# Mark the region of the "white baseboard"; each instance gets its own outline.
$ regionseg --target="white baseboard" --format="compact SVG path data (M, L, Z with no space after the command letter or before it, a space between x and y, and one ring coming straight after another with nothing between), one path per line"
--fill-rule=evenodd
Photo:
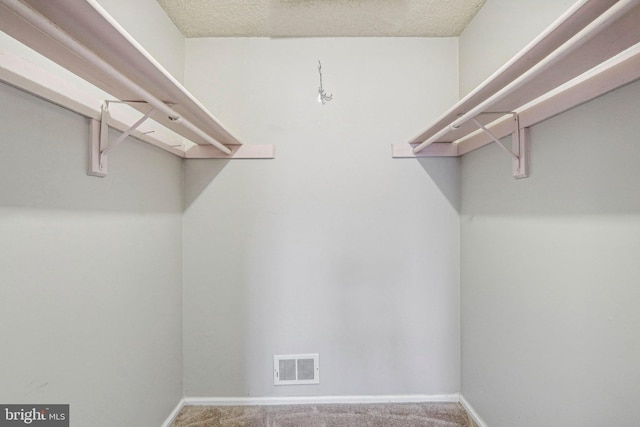
M184 406L238 406L261 405L289 405L312 404L360 404L383 403L417 403L440 402L455 403L460 402L460 396L457 394L437 395L393 395L371 396L293 396L271 397L184 397Z
M169 427L175 419L181 410L185 405L185 400L184 398L179 401L177 405L170 414L169 416L164 422L161 426L162 427Z
M459 396L460 402L467 412L478 426L479 427L488 427L486 423L482 419L471 405L464 397L461 393Z

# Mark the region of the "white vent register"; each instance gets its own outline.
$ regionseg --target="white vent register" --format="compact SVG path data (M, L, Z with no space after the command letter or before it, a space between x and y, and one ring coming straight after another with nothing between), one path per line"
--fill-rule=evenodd
M274 355L274 385L294 385L319 384L319 354L299 354L297 355Z

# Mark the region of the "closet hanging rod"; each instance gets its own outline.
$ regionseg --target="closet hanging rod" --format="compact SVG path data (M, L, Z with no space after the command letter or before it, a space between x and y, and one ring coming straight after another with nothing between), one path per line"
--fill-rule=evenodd
M210 136L178 113L158 98L122 74L107 62L65 32L44 16L18 0L0 0L0 3L55 40L124 86L159 111L167 115L169 119L180 124L199 136L225 154L230 155L232 150Z
M577 0L571 7L542 32L538 35L514 56L438 118L430 127L412 139L410 143L417 145L425 141L443 127L447 125L509 83L529 68L529 64L538 62L563 43L556 40L567 40L594 19L615 4L619 0Z
M515 80L478 105L455 120L450 124L414 148L414 153L418 153L447 134L452 130L460 126L478 115L496 103L503 99L511 93L539 75L565 56L585 43L593 36L603 29L611 22L616 20L626 13L629 9L638 4L640 0L621 0L594 20L582 30L572 37L566 42Z

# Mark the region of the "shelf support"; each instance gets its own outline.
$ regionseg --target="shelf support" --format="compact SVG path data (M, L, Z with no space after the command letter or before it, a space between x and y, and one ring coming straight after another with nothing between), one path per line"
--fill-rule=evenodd
M110 119L109 106L110 101L105 101L102 107L101 118L99 124L99 131L95 131L93 128L98 126L95 120L92 120L92 128L90 142L91 146L90 153L90 162L88 174L92 176L105 177L108 171L107 154L117 146L121 144L124 140L153 114L157 110L154 106L141 118L122 133L113 143L109 144L108 137L108 131Z
M474 117L471 118L472 121L508 154L512 157L512 166L514 178L519 179L528 177L528 128L524 129L520 128L519 121L519 115L516 113L511 113L513 117L512 148L510 149L490 130L483 124Z
M508 154L514 158L514 160L519 161L519 157L504 144L484 125L475 118L470 119L481 129L491 137L494 141L496 143ZM514 131L513 136L515 138L517 138L517 133L518 132Z
M125 89L148 103L167 116L171 122L179 123L189 131L194 133L227 155L231 154L231 149L226 146L185 118L166 103L128 77L112 64L104 60L102 56L78 41L61 27L29 5L17 0L0 0L0 5L4 6L33 27L46 36L46 40L53 40L66 49L55 49L53 50L69 51L93 66L99 72L112 79ZM96 12L101 13L97 8L95 0L80 3L88 3L87 7ZM131 38L128 34L120 32L116 29L120 37ZM102 18L108 21L113 19L103 14ZM8 32L21 42L23 38ZM21 29L16 33L29 32ZM77 74L74 70L69 69Z

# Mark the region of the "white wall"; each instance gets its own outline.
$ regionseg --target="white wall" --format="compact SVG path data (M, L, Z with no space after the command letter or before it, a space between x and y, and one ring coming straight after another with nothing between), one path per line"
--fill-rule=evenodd
M635 117L639 108L640 83L635 83L531 128L531 177L521 181L511 178L510 161L495 144L465 155L462 160L461 275L462 345L462 392L490 427L635 426L640 413L635 402L640 398L640 340L638 335L640 292L638 287L640 242L640 207L638 196L640 176L634 164L640 156L640 127ZM467 92L531 39L566 9L564 2L514 1L489 0L460 40L461 62L461 92Z
M531 178L518 181L510 177L510 161L495 145L467 154L462 161L462 392L491 427L637 426L640 413L637 402L640 397L640 288L637 281L640 276L640 173L635 165L640 156L640 126L636 117L640 107L640 83L635 83L531 128Z
M390 144L409 140L457 99L457 39L193 39L187 41L186 84L193 93L246 143L276 143L278 159L267 161L189 161L186 166L186 208L184 216L184 292L185 392L187 396L367 395L452 393L459 391L459 180L457 159L395 160L390 158ZM273 386L273 354L319 352L322 384L313 386ZM324 107L317 102L318 60L323 60L324 89L335 98Z
M460 36L460 97L464 96L476 87L517 53L553 22L573 4L576 0L487 0L473 20Z
M133 141L122 144L110 156L110 175L103 179L87 176L88 123L86 119L0 83L0 295L0 336L2 340L0 355L0 401L6 403L69 403L71 410L71 424L77 426L158 426L167 417L182 395L182 340L181 255L182 169L181 160L152 147Z

